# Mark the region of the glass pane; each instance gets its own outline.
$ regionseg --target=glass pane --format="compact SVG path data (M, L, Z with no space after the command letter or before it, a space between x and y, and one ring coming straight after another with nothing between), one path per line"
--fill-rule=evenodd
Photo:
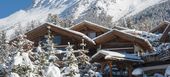
M95 38L96 37L96 33L95 32L91 32L87 35L91 38Z
M53 40L55 44L60 45L61 43L61 36L55 36Z

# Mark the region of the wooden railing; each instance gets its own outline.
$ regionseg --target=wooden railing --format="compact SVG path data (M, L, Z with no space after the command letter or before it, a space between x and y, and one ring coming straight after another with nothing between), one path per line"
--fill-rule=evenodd
M112 50L110 51L119 50L133 50L135 48L131 47L125 47L121 48L106 48L102 50Z
M53 47L58 48L65 48L69 45L56 45Z

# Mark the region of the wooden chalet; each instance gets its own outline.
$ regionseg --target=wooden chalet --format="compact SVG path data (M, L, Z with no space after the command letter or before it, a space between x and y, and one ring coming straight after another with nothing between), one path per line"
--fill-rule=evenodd
M95 41L96 45L96 47L100 50L97 53L92 56L91 61L93 62L97 62L101 63L101 69L103 70L105 67L105 65L109 65L110 69L110 70L117 69L117 72L112 73L111 71L109 77L115 76L128 77L132 77L131 73L132 71L132 65L142 62L142 61L143 60L138 57L144 54L153 50L153 49L150 43L146 40L145 39L138 36L133 35L129 33L127 33L122 30L122 31L117 29L113 29L113 30L107 32L93 39ZM119 56L113 55L115 54L121 55ZM112 66L114 65L115 67Z
M168 21L164 21L162 22L157 26L149 31L152 33L157 33L155 34L163 33L168 25L170 23Z
M110 30L110 29L107 28L97 24L87 21L84 21L80 23L71 27L70 29L73 30L80 32L84 34L93 39L94 38Z
M160 39L160 42L170 42L170 22L166 22L165 26L166 24L166 28L164 30Z
M149 54L149 56L146 56L146 53L150 53L153 49L152 46L149 41L139 36L134 31L127 28L116 26L115 26L111 29L106 28L102 26L86 21L85 21L73 26L68 29L60 27L56 25L48 23L43 24L40 26L26 33L27 37L28 40L33 41L35 46L38 46L40 40L41 41L45 41L47 36L50 30L50 34L53 36L53 40L57 49L62 50L68 45L68 41L70 44L74 45L75 53L75 55L79 55L79 51L76 49L81 49L80 43L81 44L82 43L82 39L84 39L84 41L87 45L86 44L86 49L89 51L88 56L91 56L91 62L97 62L101 64L101 69L100 69L103 73L104 77L114 77L112 76L119 77L132 77L132 70L135 68L140 67L146 71L154 70L156 69L161 70L168 66L169 66L169 62L167 63L162 61L160 61L165 59L165 57L161 57L167 55L169 56L170 52L169 51L165 51L164 53L156 54ZM161 33L162 35L161 39L159 40L162 42L168 42L170 41L169 36L170 27L169 22L162 22L161 24L150 31L150 32L155 33ZM64 53L60 53L56 55L60 57L58 58L62 58L61 54L62 55L64 55ZM104 68L105 70L113 70L108 73L104 72ZM153 65L154 62L158 63L157 65ZM106 66L110 66L108 67L110 68L106 69Z
M28 39L34 42L35 44L35 46L37 46L40 40L41 41L45 41L47 34L48 36L48 32L50 29L51 33L52 37L53 35L53 42L55 43L55 47L61 49L65 48L68 44L69 41L71 43L69 44L76 45L75 47L74 45L74 49L76 49L80 48L80 44L82 41L83 38L84 40L88 45L88 46L92 46L96 43L87 36L82 33L76 31L63 28L53 24L47 23L44 24L26 33L25 35L27 35L27 39Z
M104 50L99 50L96 54L91 57L91 62L97 62L101 64L101 70L102 72L104 77L132 77L132 69L133 69L132 65L139 63L144 62L141 58L140 56L129 54L125 53L121 53L112 51ZM109 67L109 69L106 69L107 64ZM111 73L107 73L105 72L106 70L110 72Z
M100 47L101 49L110 50L116 51L123 52L122 50L124 50L127 54L127 52L129 53L140 52L142 53L146 51L151 51L153 49L150 43L148 42L150 41L145 40L145 39L138 36L133 35L129 33L125 33L125 32L114 29L106 33L101 35L102 36L97 36L99 37L92 39L95 41L96 45Z
M159 25L151 30L150 31L150 32L158 34L162 34L161 39L160 37L160 42L170 42L169 32L170 30L170 22L166 21L162 22L161 21L160 25Z
M158 73L163 75L165 74L165 70L169 65L170 67L170 49L168 48L166 48L167 50L164 49L164 50L158 52L158 50L155 54L153 51L153 53L147 54L143 56L142 57L145 62L140 64L134 65L134 68L139 68L143 70L146 75L150 77L151 76L152 76L156 73ZM165 44L170 41L169 33L170 29L170 22L166 21L163 22L161 22L160 25L159 25L151 30L150 31L151 33L160 34L161 34L160 40L157 42L164 43L163 45L162 43L163 47L165 47L169 44Z

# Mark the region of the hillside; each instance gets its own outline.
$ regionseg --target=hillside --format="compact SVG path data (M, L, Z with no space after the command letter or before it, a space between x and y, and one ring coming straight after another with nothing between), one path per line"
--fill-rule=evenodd
M26 30L26 28L30 28L30 26L34 25L36 26L41 24L47 21L47 18L50 13L54 15L56 15L63 20L68 20L72 21L73 24L79 23L81 21L85 20L89 21L105 26L109 27L113 27L115 25L124 26L124 19L130 19L131 22L133 19L133 22L129 24L131 24L135 26L132 28L138 28L139 21L143 21L144 22L145 20L150 21L154 20L157 15L153 13L161 14L159 13L156 12L158 11L153 12L149 12L154 9L151 8L154 8L156 10L160 8L161 10L166 11L166 9L170 9L167 7L170 5L168 5L170 1L166 2L168 0L34 0L32 6L28 7L28 9L24 9L16 12L8 17L1 19L0 20L0 29L2 30L6 30L10 32L9 35L10 35L16 31L13 30L20 28L23 30ZM142 18L140 18L144 16L147 17L151 17L150 19ZM161 5L162 7L163 8L167 8L164 10L157 6ZM168 13L167 15L163 17L164 20L168 19L167 17ZM118 21L118 20L121 21L116 24L114 23ZM163 12L163 14L161 16L165 14ZM152 13L151 15L149 14ZM160 17L159 15L158 18Z

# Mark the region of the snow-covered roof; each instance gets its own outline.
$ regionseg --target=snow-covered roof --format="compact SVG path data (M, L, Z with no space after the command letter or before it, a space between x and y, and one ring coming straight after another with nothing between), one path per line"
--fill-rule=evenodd
M100 29L106 32L107 31L112 30L108 28L98 24L94 23L93 23L89 21L84 20L84 21L70 27L70 29L75 30L79 27L86 26L88 27L89 25L89 28L94 28L94 27L98 29Z
M162 22L157 26L150 30L151 33L158 33L156 32L160 33L163 33L168 24L170 24L170 22L168 21L164 21Z
M170 27L170 23L169 23L164 30L162 35L160 39L161 42L169 42L168 39L169 41L168 37L169 38Z
M144 38L137 35L132 34L127 32L128 31L122 30L113 29L113 30L107 32L93 39L96 43L97 44L105 43L106 42L113 39L115 36L118 37L119 37L125 40L136 43L137 44L143 48L143 49L148 50L153 50L152 46L148 40Z
M66 31L70 32L71 33L75 33L73 34L79 35L84 39L94 44L96 43L90 38L84 34L80 32L68 29L69 28L63 28L59 26L49 23L47 24L50 24L52 26L57 27Z
M93 62L102 60L100 59L103 58L107 60L123 60L135 62L143 62L143 59L142 61L141 57L138 56L133 54L121 53L112 51L100 50L96 53L96 54L91 57L91 61Z
M46 26L51 26L51 29L53 31L59 33L65 34L66 36L77 37L78 39L85 39L85 41L87 41L93 44L95 44L95 42L91 39L89 37L82 33L77 31L74 31L66 28L63 28L59 26L50 23L46 23L40 26L39 27L32 30L31 31L26 33L26 35L29 35L32 36L32 34L31 34L33 31L34 30L34 32L36 32L42 30L44 28L46 29ZM38 30L38 28L40 28L40 30ZM36 30L37 29L37 30Z
M131 29L119 26L114 26L112 29L124 30L129 30Z
M142 75L144 73L143 69L139 68L137 68L132 71L132 75L139 76L137 75Z
M141 37L148 40L149 41L153 41L151 42L155 41L153 42L158 42L160 39L162 35L163 34L148 33L150 32L143 31L139 31L134 29L132 30L128 29L130 30L122 30L123 32L132 34L133 35Z

